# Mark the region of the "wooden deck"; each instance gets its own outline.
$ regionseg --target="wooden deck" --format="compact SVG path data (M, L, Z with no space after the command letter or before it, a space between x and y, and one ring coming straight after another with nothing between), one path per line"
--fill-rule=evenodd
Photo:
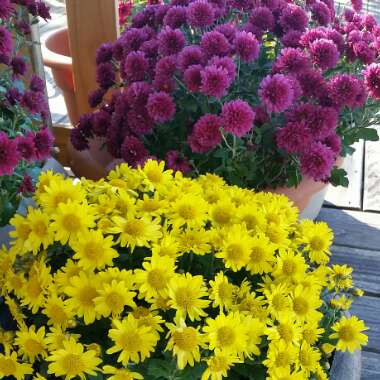
M354 279L359 287L364 288L365 296L355 302L352 311L365 321L370 328L368 346L364 348L362 380L380 380L380 229L380 142L360 143L356 144L356 153L351 157L346 159L344 166L349 174L350 184L347 189L331 187L326 198L326 204L318 219L327 222L334 231L335 237L332 260L335 263L346 263L354 267ZM68 123L66 108L62 97L55 85L50 71L46 69L46 75L48 86L49 101L54 124ZM52 22L41 27L41 39L43 40L48 32L66 25L66 20L63 0L50 0L52 7ZM380 14L380 5L374 6L372 0L368 8ZM378 5L379 0L375 0Z

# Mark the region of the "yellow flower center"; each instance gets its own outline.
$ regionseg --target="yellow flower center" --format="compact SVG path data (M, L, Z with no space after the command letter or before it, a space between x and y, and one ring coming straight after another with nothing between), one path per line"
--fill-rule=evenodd
M309 304L307 300L305 298L301 297L296 297L293 302L293 310L294 310L296 314L300 315L304 315L303 316L307 314L309 310Z
M122 335L120 339L120 344L123 349L127 351L132 352L138 351L141 346L141 340L140 336L137 332L133 331L129 331L122 334Z
M184 351L191 351L195 349L197 347L198 343L197 331L194 328L190 327L186 327L181 331L176 331L174 332L172 337L173 337L174 344L180 349Z
M138 237L143 235L145 230L145 223L141 220L138 219L129 221L125 224L124 231L127 234L134 237Z
M47 308L47 314L48 314L51 321L56 324L62 324L67 321L67 316L65 310L60 306L56 304L54 304Z
M37 221L33 226L33 230L36 235L40 237L42 237L46 235L48 229L47 228L46 224L42 221Z
M23 285L23 282L21 278L16 275L13 275L9 280L9 282L11 286L12 289L17 290L21 289Z
M311 366L313 363L312 357L308 351L306 350L300 350L299 355L299 360L302 366L307 367Z
M242 219L242 220L246 225L247 229L250 230L254 229L258 224L258 222L257 218L253 215L245 215Z
M272 223L276 225L280 224L281 220L280 216L277 214L273 212L271 212L266 215L266 220L267 218L268 223Z
M280 324L278 327L278 331L280 336L285 342L290 343L293 339L293 329L288 325Z
M241 245L234 243L236 244L230 244L227 248L227 258L232 261L237 262L240 260L244 253Z
M340 339L346 342L351 342L355 340L355 330L350 326L344 326L342 327L341 327L338 334Z
M282 270L285 275L287 276L291 276L295 274L297 270L297 265L294 260L290 259L285 259L283 262Z
M26 340L24 344L24 349L28 354L32 356L36 356L42 352L44 348L43 349L43 345L38 341L34 339L30 338Z
M82 305L86 307L90 307L94 306L94 299L97 295L97 293L96 289L90 286L85 286L80 290L79 295L79 300L81 304Z
M17 372L17 368L16 365L12 359L8 358L0 358L0 373L5 376L9 376L13 375Z
M165 273L160 269L154 269L150 271L149 272L147 276L147 281L151 287L157 290L160 290L166 287L166 282Z
M161 182L163 176L162 172L159 169L153 168L149 170L147 170L146 174L148 178L151 182L156 184Z
M53 207L57 207L60 203L67 203L67 201L71 199L71 197L68 193L64 192L59 192L54 196L53 201Z
M81 222L77 215L72 213L69 213L63 217L62 224L65 229L70 232L75 232L79 230L81 226Z
M31 229L29 225L25 223L21 223L17 228L17 234L20 239L25 240L27 239L31 231Z
M135 318L138 319L149 316L150 312L147 308L139 306L135 309L134 309L132 313Z
M281 352L279 352L276 357L275 364L278 367L285 367L291 363L291 358L289 354L287 352L283 351Z
M235 341L236 337L235 333L233 329L227 326L221 326L217 331L217 339L220 346L224 347L232 345Z
M110 309L115 313L117 313L121 312L124 308L124 298L118 293L114 291L111 291L106 297L105 302Z
M232 285L225 282L222 283L218 285L218 291L219 297L223 300L227 300L232 298L233 292L233 287Z
M221 206L217 207L213 210L212 215L215 221L219 224L226 224L230 223L231 220L233 215L232 214L232 210L226 207L222 207Z
M303 332L303 338L307 343L312 344L314 343L317 337L317 336L314 330L312 329L305 329Z
M84 246L83 252L85 257L91 260L93 260L101 256L102 256L103 250L101 246L100 247L98 243L92 241L88 241Z
M196 209L193 205L189 204L183 204L178 208L178 212L179 216L186 220L191 220L195 218L197 214L197 210Z
M262 247L256 246L257 247L253 247L251 251L250 258L251 262L255 263L259 263L262 262L265 256L265 251Z
M175 297L176 302L181 308L186 309L190 308L193 304L193 296L191 290L188 289L184 287L179 287L176 292Z
M39 297L42 292L42 288L38 278L36 277L38 276L34 276L30 278L29 279L29 280L26 287L26 291L28 295L30 298L35 299Z
M229 366L227 361L225 357L221 356L217 356L210 359L208 366L209 366L210 371L215 373L224 371L228 370Z
M73 354L69 353L63 358L61 363L63 371L67 375L75 376L83 372L85 368L85 367L80 355L76 354Z
M286 307L286 299L284 295L280 294L277 294L273 296L272 301L272 305L275 310L278 311L284 310Z
M153 212L159 209L160 207L160 202L154 199L148 199L144 201L142 208L143 211L148 212Z
M318 236L314 236L311 240L310 243L310 247L311 245L312 250L318 251L322 251L324 249L325 245L324 240Z

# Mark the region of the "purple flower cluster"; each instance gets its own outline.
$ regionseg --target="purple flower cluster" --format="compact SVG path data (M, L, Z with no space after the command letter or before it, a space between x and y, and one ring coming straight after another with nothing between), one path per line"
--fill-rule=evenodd
M84 116L72 135L72 142L77 149L87 149L90 138L97 136L104 137L110 153L134 166L153 156L164 159L170 168L188 173L201 161L200 156L209 154L211 167L215 157L224 156L216 150L232 149L234 156L239 148L252 152L266 152L277 149L278 156L296 155L300 164L298 169L315 180L328 180L335 161L340 154L344 141L339 125L342 112L355 112L366 104L368 96L380 100L380 66L377 62L380 50L380 27L373 16L360 14L361 0L353 0L354 11L346 11L343 17L336 17L334 0L310 0L303 6L291 0L227 0L174 0L167 4L150 4L133 16L131 23L115 43L102 45L96 55L98 88L89 97L90 106L99 108L93 114ZM344 69L352 64L363 69L362 74ZM270 150L260 147L268 140L272 141ZM112 88L112 96L104 96Z

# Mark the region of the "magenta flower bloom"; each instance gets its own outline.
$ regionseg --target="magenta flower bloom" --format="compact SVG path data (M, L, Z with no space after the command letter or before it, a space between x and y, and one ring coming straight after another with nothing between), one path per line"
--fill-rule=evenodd
M352 8L353 6L354 11L358 13L361 12L363 5L363 4L362 0L351 0Z
M154 121L146 111L141 112L137 109L132 108L132 109L128 111L127 116L128 127L133 134L137 136L148 134L153 129L154 125Z
M105 137L107 133L107 131L111 124L111 115L107 112L103 110L101 110L93 114L92 121L92 129L95 135L101 137Z
M321 1L317 1L312 5L311 10L313 19L319 24L324 26L328 25L331 21L331 13L329 8L325 3Z
M287 32L281 39L282 44L286 47L298 48L301 47L300 38L301 40L302 32L300 31L295 30L291 30Z
M308 30L302 34L300 41L301 45L308 48L315 41L321 39L327 39L327 33L326 28L320 27L316 28L315 28Z
M352 49L356 57L363 63L367 65L368 65L374 62L376 58L377 53L375 49L367 44L365 41L360 41L358 42L353 44Z
M259 91L259 95L260 99L266 108L268 112L282 112L291 106L294 100L294 92L291 81L283 74L276 74L267 76L263 79L260 85Z
M174 79L165 75L156 75L154 78L153 82L153 86L155 90L159 91L163 91L168 93L172 93L175 89L176 84L175 83Z
M201 72L203 71L203 67L200 65L193 65L186 69L184 73L183 80L186 86L190 92L197 92L200 90L202 83L202 77Z
M116 78L116 76L112 63L102 63L98 65L97 64L96 75L96 80L100 87L106 90L114 85ZM138 53L133 53L136 54Z
M162 92L157 92L150 95L149 96L147 104L147 109L150 117L157 123L164 123L172 120L174 116L176 111L176 107L173 99L170 95L165 92L161 91Z
M107 91L101 88L98 88L91 92L88 97L88 102L91 108L94 108L101 104L103 100L103 98L106 92Z
M22 94L18 89L13 87L14 88L10 88L5 95L6 98L9 103L9 104L14 105L19 102L20 102L22 98Z
M54 139L52 134L48 128L43 128L35 134L34 139L35 150L36 158L39 160L44 160L50 157Z
M30 84L29 87L31 91L36 92L43 92L45 89L45 83L41 78L34 74L33 74L31 78Z
M21 102L22 105L28 109L31 113L36 114L40 114L44 112L46 112L48 106L46 101L45 94L40 92L26 91L23 96Z
M127 55L121 66L121 75L123 79L133 82L137 81L141 81L145 78L148 67L148 62L145 57L144 53L138 51L136 52L132 52Z
M315 106L313 116L308 125L315 138L321 140L334 133L338 124L338 112L332 107Z
M102 63L106 63L111 61L113 57L114 49L114 48L113 44L109 43L104 43L97 49L96 54L96 64L98 65Z
M172 151L167 152L165 159L166 164L168 168L173 170L182 172L183 174L187 174L192 170L189 162L186 156L184 156L181 152L174 150L170 150Z
M312 133L310 131L307 127L305 123L299 122L288 122L284 127L277 129L275 138L278 147L291 154L296 153L301 153L308 148L313 139Z
M184 71L190 66L193 65L202 64L204 60L203 53L199 46L195 45L189 45L191 46L187 46L179 53L178 58L178 63L181 70Z
M335 29L327 29L326 34L326 38L333 41L337 47L340 54L342 54L345 50L345 41L343 36L340 32Z
M363 74L364 74L365 84L370 95L372 97L376 99L380 99L380 64L378 63L372 63L372 64L368 66L365 70Z
M141 141L137 138L133 136L129 136L127 135L124 139L121 148L121 156L127 163L133 167L137 166L145 160L146 160L149 155L148 151L146 149Z
M215 31L220 33L224 35L230 44L232 44L235 38L236 32L237 31L234 25L230 23L224 23L226 24L221 24L215 27L214 30Z
M343 106L354 107L356 104L356 97L360 90L358 80L355 75L344 74L340 74L335 76L331 79L330 83L332 94L335 100L339 106Z
M25 195L26 194L30 194L34 192L35 191L32 179L29 175L25 175L24 174L23 179L19 187L18 192Z
M8 64L10 60L10 56L13 48L12 37L11 33L4 27L0 25L0 63Z
M292 4L287 4L285 8L284 8L280 17L279 22L284 31L295 30L303 31L306 29L308 22L308 18L304 10L300 7L296 5Z
M240 57L242 61L249 63L258 58L260 51L260 45L258 41L255 36L251 33L243 31L238 33L237 31L234 43L236 54Z
M79 151L83 151L89 149L89 143L88 139L87 139L79 128L75 128L71 130L70 135L70 141L74 148Z
M148 100L149 95L153 92L152 86L146 82L133 82L127 89L126 94L126 98L129 105L133 108L143 109L146 105Z
M13 6L10 1L11 0L0 0L0 19L4 19L4 20L9 18L14 10Z
M302 89L303 95L306 97L315 97L317 98L320 94L324 87L325 81L320 70L311 68L301 72L297 75L297 79Z
M6 175L10 175L12 174L20 159L21 158L18 150L17 149L17 145L15 141L8 138L8 137L4 132L0 132L0 176Z
M311 63L308 57L305 52L304 52L299 49L291 48L285 48L281 50L280 54L274 63L273 72L277 73L290 74L298 74L306 70L311 67Z
M220 67L226 70L228 74L229 79L231 83L235 80L236 74L236 66L232 58L228 57L220 57L216 56L209 60L208 64L209 66L213 65L217 67Z
M335 44L331 40L323 39L319 39L310 44L310 53L314 64L318 65L322 70L330 69L335 67L339 59L339 53Z
M222 33L214 31L210 31L212 32L205 33L202 37L200 45L205 54L210 58L215 55L218 56L223 56L227 55L230 51L231 47L226 37Z
M342 146L341 142L341 138L334 132L333 133L326 137L322 142L322 143L332 150L336 158L340 155Z
M269 116L265 109L261 106L257 106L253 108L253 109L255 113L254 125L258 127L260 127L265 124L269 120Z
M227 92L227 90L231 82L227 71L221 67L213 65L206 67L201 73L202 82L200 90L204 95L219 98L223 97Z
M172 6L167 12L163 20L163 24L168 26L172 28L173 29L179 28L186 23L186 7L182 6Z
M185 38L181 30L177 29L173 29L167 26L161 30L157 36L159 45L158 50L161 55L165 56L179 53L185 45Z
M269 8L260 6L262 7L257 7L253 9L251 14L249 18L250 23L263 31L269 31L273 30L275 23L275 19L272 12Z
M241 137L248 133L252 129L255 116L255 112L248 103L242 100L238 99L224 104L222 108L221 116L224 129L238 137Z
M27 70L27 66L26 62L24 58L20 56L15 56L11 61L11 66L13 71L13 75L17 77L17 76L21 76L25 74Z
M177 68L177 57L173 55L169 55L171 56L166 56L158 60L156 64L155 69L156 75L169 77L173 76Z
M30 132L24 136L17 136L15 140L16 145L18 151L23 159L29 162L30 162L36 159L35 152L34 133Z
M192 151L196 153L204 153L209 151L214 148L221 143L222 138L221 131L222 122L221 118L215 115L209 114L205 114L196 122L194 126L191 134L189 135L188 142Z
M316 181L326 181L330 178L331 171L335 162L334 154L332 150L320 142L315 142L310 145L308 150L303 153L300 158L301 166L301 171L302 175L310 177Z
M197 0L189 4L187 11L187 20L190 26L194 28L204 28L213 24L215 19L215 14L213 6L207 1L203 0Z

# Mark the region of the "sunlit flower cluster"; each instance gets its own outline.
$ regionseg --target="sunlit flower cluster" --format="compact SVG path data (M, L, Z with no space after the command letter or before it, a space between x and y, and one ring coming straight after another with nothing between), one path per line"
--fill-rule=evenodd
M76 181L48 172L41 175L35 196L37 208L30 208L25 216L17 215L12 219L12 246L0 252L0 290L10 318L15 321L7 330L0 330L0 377L12 375L18 380L30 375L39 380L52 375L68 379L99 374L112 380L153 379L186 379L219 380L226 377L246 379L250 372L268 379L326 379L334 349L351 352L367 343L364 322L344 314L360 290L354 287L351 268L344 265L328 266L333 233L324 222L298 221L298 211L284 196L267 193L257 193L226 184L220 177L210 174L191 180L164 168L164 163L150 160L144 166L134 170L125 163L112 171L106 179L97 182L83 179Z

